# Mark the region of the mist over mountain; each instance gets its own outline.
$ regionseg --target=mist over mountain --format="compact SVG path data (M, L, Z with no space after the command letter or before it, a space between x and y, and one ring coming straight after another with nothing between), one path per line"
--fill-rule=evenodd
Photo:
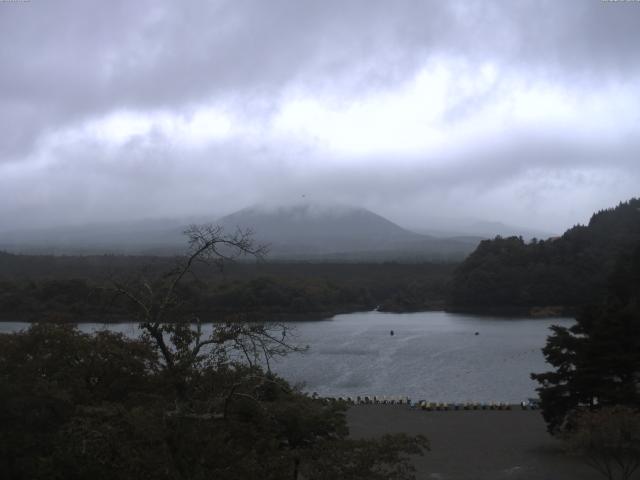
M15 253L92 254L110 253L125 254L156 253L161 254L174 253L184 246L183 229L190 222L183 219L146 219L138 221L115 222L65 226L46 228L18 230L0 233L0 249Z
M136 222L104 223L16 231L0 233L0 249L22 253L86 254L105 253L128 254L175 254L183 250L186 242L182 233L190 223L218 223L229 233L239 228L252 230L257 243L269 245L269 258L280 259L340 260L459 260L472 251L482 238L478 236L458 234L445 238L417 233L401 227L389 220L364 208L342 205L318 204L299 204L284 206L255 206L243 209L218 219L199 217L183 219L155 219Z
M300 205L268 207L257 206L244 209L219 219L218 223L229 231L239 228L253 230L257 242L269 244L271 256L280 258L303 257L308 258L319 257L335 259L348 258L369 259L382 258L417 259L447 259L460 258L471 252L480 240L479 238L453 238L443 239L421 234L405 229L375 213L363 208L341 205L326 205L302 204Z
M219 219L218 223L227 230L242 229L251 229L259 242L270 244L272 251L288 251L292 253L299 251L310 253L332 253L344 251L368 249L373 250L392 248L402 243L420 240L423 236L402 228L381 216L365 209L346 206L323 206L307 204L303 205L271 207L252 207L244 209Z
M514 225L498 221L481 220L472 218L458 218L430 217L424 221L422 226L416 226L415 231L421 233L438 237L449 237L463 235L468 235L486 238L493 238L498 235L503 237L520 236L526 240L530 240L534 238L540 239L544 239L558 235L558 233L544 230Z

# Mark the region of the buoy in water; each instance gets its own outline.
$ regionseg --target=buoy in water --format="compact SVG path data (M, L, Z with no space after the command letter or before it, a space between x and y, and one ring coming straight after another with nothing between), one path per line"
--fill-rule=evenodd
M390 332L391 337L392 336L394 335L394 331L392 329Z
M478 336L479 334L479 332L475 332L475 335Z

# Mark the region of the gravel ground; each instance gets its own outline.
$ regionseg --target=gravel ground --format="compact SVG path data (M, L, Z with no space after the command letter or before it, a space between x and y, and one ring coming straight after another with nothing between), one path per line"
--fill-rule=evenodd
M351 407L347 415L352 437L363 438L391 433L424 434L431 442L431 451L415 459L418 479L439 480L457 480L461 479L484 480L516 479L539 480L595 480L603 477L578 459L565 453L561 442L553 438L546 432L545 425L539 411L525 411L518 409L507 411L437 411L427 412L403 406L367 405Z

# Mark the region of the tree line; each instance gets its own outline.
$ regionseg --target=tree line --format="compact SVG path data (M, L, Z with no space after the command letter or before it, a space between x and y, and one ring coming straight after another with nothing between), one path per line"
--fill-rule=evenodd
M386 311L414 311L443 307L447 294L448 282L455 264L397 264L257 263L237 262L226 264L222 272L194 266L193 273L180 284L183 311L215 321L227 315L240 313L260 318L299 318L379 308ZM82 322L127 320L128 310L123 298L115 297L109 287L113 279L158 275L174 266L176 258L142 257L118 257L79 257L61 258L0 254L0 319L9 320Z
M527 313L537 307L556 307L556 313L575 313L582 307L605 299L607 292L607 278L612 272L618 257L630 253L640 240L640 199L632 199L613 208L594 213L587 226L576 226L566 231L561 237L525 242L521 237L497 238L481 242L477 249L456 269L451 283L450 306L454 310L487 311L510 311Z

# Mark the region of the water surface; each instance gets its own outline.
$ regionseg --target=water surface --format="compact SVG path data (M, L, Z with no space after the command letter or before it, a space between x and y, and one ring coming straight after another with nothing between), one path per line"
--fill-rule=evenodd
M541 353L551 324L571 325L575 320L566 318L538 319L512 319L433 312L405 313L360 312L335 316L327 320L289 323L294 329L296 343L310 347L306 353L290 355L272 362L272 368L290 381L305 384L305 390L323 395L343 396L370 395L406 395L414 399L453 402L475 401L480 402L502 401L516 403L535 395L536 383L529 379L529 373L549 370ZM85 331L107 328L130 335L137 334L137 325L132 322L112 325L84 324L79 327ZM0 323L0 331L13 331L27 327L25 323Z

